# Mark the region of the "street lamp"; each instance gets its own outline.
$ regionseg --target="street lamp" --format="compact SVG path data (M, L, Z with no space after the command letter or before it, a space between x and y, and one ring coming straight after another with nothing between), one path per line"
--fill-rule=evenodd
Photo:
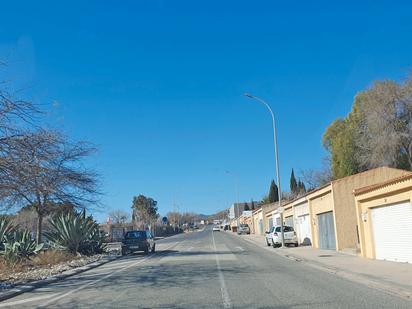
M281 223L281 235L282 247L285 247L284 236L284 235L283 212L281 208L282 207L281 202L282 198L281 193L280 176L279 171L278 147L277 144L276 125L274 113L268 103L267 103L263 100L248 93L243 94L249 98L257 101L263 104L269 111L272 117L273 133L274 143L275 153L276 169L278 188L279 207Z
M239 210L239 183L237 175L227 170L226 169L226 174L229 174L233 176L235 181L235 185L236 201L238 202L234 204L236 204L236 208L234 208L235 213L235 217L236 217L236 213L238 214L237 219L237 228L239 228L239 219L240 215Z

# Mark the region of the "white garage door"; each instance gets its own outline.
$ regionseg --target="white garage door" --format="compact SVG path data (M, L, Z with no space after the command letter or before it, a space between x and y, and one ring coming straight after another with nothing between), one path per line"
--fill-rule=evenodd
M375 246L376 259L412 263L412 205L408 202L382 207L373 208L371 213L373 234Z
M274 225L281 225L280 214L273 214L272 216Z
M300 244L305 245L311 245L311 233L309 221L309 215L302 215L304 216L299 216L297 220L297 224L299 236L299 240Z

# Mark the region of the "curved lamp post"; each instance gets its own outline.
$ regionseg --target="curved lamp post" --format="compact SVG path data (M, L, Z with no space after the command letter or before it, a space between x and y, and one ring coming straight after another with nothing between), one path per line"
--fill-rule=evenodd
M240 215L239 210L239 180L237 176L237 175L232 172L228 170L226 170L225 173L230 175L234 177L235 183L236 202L235 216L236 218L236 213L238 214L237 219L237 229L239 226L239 219Z
M273 132L274 144L276 167L277 180L278 188L279 207L281 223L281 237L282 247L285 247L284 236L284 235L283 212L281 206L282 208L281 202L282 198L281 193L280 176L279 171L278 147L277 143L276 126L275 117L270 105L263 100L248 93L243 94L249 98L257 101L261 103L268 109L270 113L272 118Z

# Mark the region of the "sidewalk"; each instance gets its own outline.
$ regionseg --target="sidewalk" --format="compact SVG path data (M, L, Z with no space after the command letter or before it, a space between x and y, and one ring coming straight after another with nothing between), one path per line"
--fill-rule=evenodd
M265 236L251 234L239 236L249 242L253 243L280 255L295 261L305 263L312 267L338 275L347 279L361 283L374 288L412 300L412 264L368 259L353 255L331 250L321 250L306 246L294 248L295 247L279 248L275 249L266 245Z

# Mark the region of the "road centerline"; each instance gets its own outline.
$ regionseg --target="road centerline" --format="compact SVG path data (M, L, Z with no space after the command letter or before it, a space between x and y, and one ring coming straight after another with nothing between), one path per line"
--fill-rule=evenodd
M221 288L222 299L224 308L230 308L232 307L231 302L226 286L223 273L221 267L219 257L217 251L214 235L213 231L212 233L213 249L214 249L216 262L217 269Z

